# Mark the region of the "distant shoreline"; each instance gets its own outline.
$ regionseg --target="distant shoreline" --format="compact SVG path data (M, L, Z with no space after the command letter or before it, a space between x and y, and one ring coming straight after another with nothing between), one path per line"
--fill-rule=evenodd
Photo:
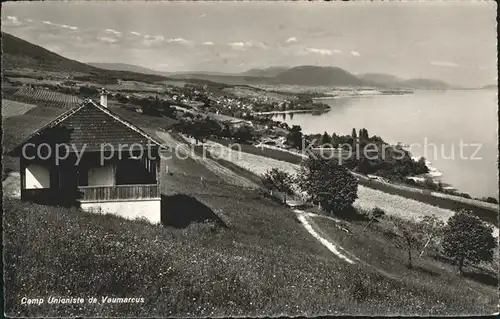
M373 92L362 94L364 93L351 93L326 96L313 97L312 101L329 100L344 98L363 97L373 96L396 95L402 95L411 93L409 92L393 92L373 91ZM269 115L280 114L303 113L325 113L332 109L330 108L326 109L314 109L296 110L276 111L256 112L252 112L252 115Z
M281 114L300 113L313 113L317 112L324 113L328 112L331 108L327 109L318 109L300 110L296 110L276 111L256 112L251 113L253 114L251 115L266 115Z

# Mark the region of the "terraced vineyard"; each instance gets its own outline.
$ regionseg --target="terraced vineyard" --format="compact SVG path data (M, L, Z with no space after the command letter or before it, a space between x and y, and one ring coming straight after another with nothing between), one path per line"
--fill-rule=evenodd
M6 118L19 115L23 115L24 114L31 109L36 107L36 105L30 104L14 101L2 99L2 107L1 112L3 117Z
M65 94L54 91L43 89L37 89L26 87L20 89L14 94L12 98L17 101L37 105L41 105L56 108L71 108L77 105L81 102L81 99L76 96L70 95Z

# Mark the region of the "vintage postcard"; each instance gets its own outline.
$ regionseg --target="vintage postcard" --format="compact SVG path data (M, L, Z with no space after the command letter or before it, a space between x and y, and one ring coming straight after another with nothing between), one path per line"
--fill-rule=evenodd
M492 315L498 312L499 233L497 40L496 3L492 1L313 2L169 1L3 2L2 6L2 146L4 313L7 317L159 317L404 316Z

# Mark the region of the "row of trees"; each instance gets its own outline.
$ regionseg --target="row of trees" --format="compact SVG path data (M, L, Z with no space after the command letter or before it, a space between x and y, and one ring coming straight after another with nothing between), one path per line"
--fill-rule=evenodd
M324 147L343 148L352 152L350 159L343 159L343 164L348 168L359 172L363 174L375 174L394 180L404 181L406 177L428 173L429 171L424 158L415 161L411 158L411 154L400 146L392 146L387 143L379 136L370 136L367 129L363 128L358 131L353 127L351 135L338 135L334 133L331 135L326 132L324 134L304 135L300 126L294 125L289 131L287 138L287 144L300 150L309 145L316 147ZM376 150L378 154L367 157L364 150Z
M347 146L354 147L358 144L362 148L366 146L369 143L382 144L386 143L381 137L374 135L370 137L367 129L365 128L359 129L359 135L354 127L351 134L352 135L337 135L336 133L330 134L326 131L322 134L312 134L307 136L307 139L316 147L329 147L338 148L343 146Z

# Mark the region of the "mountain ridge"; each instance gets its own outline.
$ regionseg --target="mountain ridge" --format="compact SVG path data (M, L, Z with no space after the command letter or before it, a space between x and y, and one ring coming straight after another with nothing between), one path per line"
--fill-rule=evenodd
M355 75L340 67L326 66L303 65L293 67L275 66L263 68L255 68L239 73L228 73L203 71L191 72L171 72L159 71L137 65L122 63L111 63L93 62L85 63L67 58L34 44L2 31L3 63L3 68L22 68L31 67L44 70L79 72L111 77L140 78L152 81L160 81L169 79L186 80L201 80L233 85L263 84L280 85L327 86L362 87L397 88L424 89L448 89L455 88L442 81L433 79L402 79L393 75L382 73L368 73Z

